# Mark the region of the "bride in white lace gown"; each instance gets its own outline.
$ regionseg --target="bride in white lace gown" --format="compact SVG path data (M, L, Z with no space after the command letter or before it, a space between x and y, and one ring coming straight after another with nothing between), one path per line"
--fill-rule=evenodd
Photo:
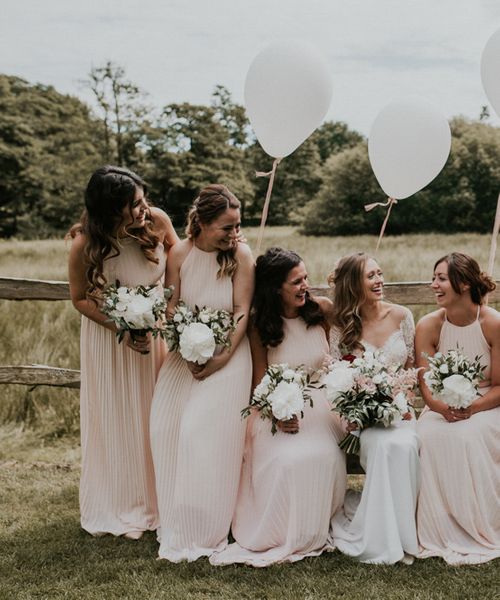
M405 419L387 428L373 427L362 431L360 437L360 462L366 473L366 479L362 493L348 490L343 509L333 517L330 534L334 545L342 552L356 558L361 562L390 564L400 561L411 563L418 550L415 515L420 475L418 452L419 447L414 416L410 412ZM364 351L380 352L385 363L402 365L408 368L414 364L414 324L411 312L406 308L383 301L383 277L380 268L374 259L362 253L343 257L328 281L335 286L335 302L330 341L332 358L338 359L347 354L359 355Z

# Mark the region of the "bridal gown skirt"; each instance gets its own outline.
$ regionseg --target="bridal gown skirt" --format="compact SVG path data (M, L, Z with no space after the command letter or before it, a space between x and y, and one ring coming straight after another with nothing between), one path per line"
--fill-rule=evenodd
M347 492L343 509L333 517L331 527L331 542L342 552L366 563L392 564L401 560L412 560L407 555L415 556L418 551L415 515L420 476L418 451L419 445L416 430L415 418L410 421L402 421L388 428L374 427L364 430L360 437L360 462L367 474L362 493L358 493L351 490Z

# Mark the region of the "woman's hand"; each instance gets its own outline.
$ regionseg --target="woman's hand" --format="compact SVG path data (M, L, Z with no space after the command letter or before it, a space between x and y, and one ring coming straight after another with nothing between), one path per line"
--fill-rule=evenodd
M128 347L133 350L142 354L148 354L150 350L150 335L148 334L140 336L136 334L132 335L128 329L124 334L123 338L123 342Z
M194 378L199 381L203 381L207 377L208 377L223 367L227 362L229 357L224 356L224 353L222 353L212 358L206 363L203 365L198 365L194 363L188 363L188 368L189 367ZM189 365L192 365L195 364L195 367L191 368Z
M408 421L412 419L413 417L412 413L409 411L408 411L402 415L402 419L406 421Z
M472 409L473 408L469 407L468 408L464 408L458 409L450 408L449 411L451 414L453 418L453 422L464 420L470 418L472 414Z
M284 421L278 420L276 424L278 428L285 433L295 434L299 432L299 421L297 415L288 420Z
M359 429L359 427L357 423L353 422L348 422L346 427L346 431L349 433L350 433Z

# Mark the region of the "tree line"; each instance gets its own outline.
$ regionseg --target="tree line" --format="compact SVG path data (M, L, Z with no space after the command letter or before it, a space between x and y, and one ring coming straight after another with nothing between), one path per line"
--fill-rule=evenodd
M256 223L260 215L268 182L267 178L255 178L255 171L268 171L273 160L265 154L253 135L243 107L234 102L228 90L216 85L208 106L174 102L160 109L149 105L147 95L128 79L123 67L109 62L91 70L85 83L95 96L94 110L77 98L59 93L51 86L33 84L14 76L0 75L0 237L39 238L60 235L77 220L83 207L83 190L92 171L103 163L115 163L135 170L150 183L150 199L171 216L176 226L182 227L186 212L200 188L212 182L225 183L242 200L244 224ZM268 224L292 224L308 235L347 235L378 232L385 211L364 212L364 204L386 200L368 164L367 139L341 122L327 121L291 155L280 162L274 186ZM460 117L452 119L452 150L445 168L429 186L411 198L401 201L392 213L387 233L427 232L490 231L500 188L500 130L487 123L488 114L483 109L480 120L470 120Z

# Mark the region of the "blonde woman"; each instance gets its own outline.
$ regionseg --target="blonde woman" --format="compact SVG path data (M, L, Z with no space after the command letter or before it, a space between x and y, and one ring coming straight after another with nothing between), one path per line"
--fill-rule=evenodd
M252 373L250 349L246 332L254 284L254 264L249 247L238 242L240 223L240 202L224 185L209 185L201 191L188 216L187 238L174 247L168 261L166 283L176 288L168 306L171 312L180 298L189 305L232 311L238 323L231 339L231 347L218 353L202 367L184 360L179 353L170 353L161 370L154 395L151 417L151 438L157 485L160 526L158 533L160 544L159 557L175 562L183 560L193 561L225 547L234 510L242 460L246 423L242 420L240 411L248 402Z
M362 495L348 491L343 509L333 517L331 533L334 545L340 550L362 562L391 564L398 561L411 562L418 551L415 516L419 479L418 443L414 416L409 412L405 419L390 427L373 427L360 432L360 461L367 474ZM337 359L347 354L361 355L365 351L378 352L386 363L411 367L414 361L414 326L412 314L407 308L384 301L383 296L384 277L380 267L374 259L362 252L341 259L328 281L334 286L334 303L330 341L331 355Z

